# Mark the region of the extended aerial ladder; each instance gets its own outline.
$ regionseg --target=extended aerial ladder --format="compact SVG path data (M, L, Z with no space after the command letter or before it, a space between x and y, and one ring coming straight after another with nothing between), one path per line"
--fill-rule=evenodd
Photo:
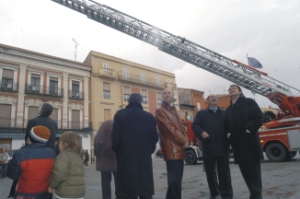
M300 117L300 97L296 96L300 94L300 90L286 84L268 76L268 74L255 69L238 61L233 60L190 41L182 37L174 35L151 25L108 6L96 2L91 0L51 0L87 16L89 18L119 31L155 46L160 50L176 57L205 70L222 77L234 83L270 99L273 103L277 104L283 113L280 117L264 125L268 128L277 128L283 125L277 119ZM284 123L285 126L295 124L295 121L293 121Z

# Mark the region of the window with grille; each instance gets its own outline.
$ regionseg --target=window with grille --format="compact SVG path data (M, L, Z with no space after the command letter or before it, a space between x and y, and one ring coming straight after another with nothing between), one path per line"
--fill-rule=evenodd
M104 99L110 99L110 83L103 82L103 93Z
M28 88L29 91L38 92L40 91L40 75L36 74L31 74L30 85Z
M50 81L49 92L51 94L58 94L58 78L56 77L50 77Z
M143 99L142 103L145 104L149 103L148 102L147 97L147 90L145 89L141 89L141 94L143 98Z
M156 84L159 85L161 84L160 79L160 77L156 77Z
M74 129L79 129L80 127L80 110L72 110L72 115L71 128Z
M11 127L11 125L13 122L13 118L11 118L11 113L12 105L6 104L0 104L0 127Z
M125 68L123 68L123 77L125 78L129 78L129 70Z
M14 70L7 69L3 69L3 73L2 77L1 88L5 90L11 90L13 87L14 71Z
M127 86L125 86L123 87L124 101L128 101L130 94L130 88Z
M145 74L143 73L141 73L141 81L144 82L146 81Z
M77 81L72 80L72 98L79 98L80 97L79 94L79 89L80 83L81 82Z
M109 65L106 63L104 63L103 66L105 69L105 74L109 74Z

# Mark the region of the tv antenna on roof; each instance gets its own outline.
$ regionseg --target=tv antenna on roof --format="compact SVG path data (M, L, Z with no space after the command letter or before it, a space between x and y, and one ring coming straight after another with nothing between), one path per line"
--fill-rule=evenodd
M74 55L74 59L76 62L77 52L77 47L79 44L75 39L74 37L73 39L72 39L75 44L75 50Z

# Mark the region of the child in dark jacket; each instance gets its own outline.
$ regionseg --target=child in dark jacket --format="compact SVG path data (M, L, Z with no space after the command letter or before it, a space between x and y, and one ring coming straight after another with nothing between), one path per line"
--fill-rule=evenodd
M68 131L62 134L60 140L59 146L60 152L58 156L56 157L55 164L51 177L49 181L49 186L48 191L51 193L55 193L56 198L61 199L83 199L85 194L84 166L82 160L80 156L80 152L82 148L82 141L80 136L75 132Z
M43 126L34 126L30 131L27 141L28 145L14 153L12 160L8 163L8 177L14 180L18 180L18 184L14 198L45 199L49 197L48 188L48 181L51 175L52 170L54 165L55 155L52 149L46 147L46 143L51 135L50 131L47 127Z

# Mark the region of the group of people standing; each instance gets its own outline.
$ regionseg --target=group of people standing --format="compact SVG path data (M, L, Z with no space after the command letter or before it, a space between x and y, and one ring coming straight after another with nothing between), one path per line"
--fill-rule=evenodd
M102 199L111 199L111 189L110 184L113 175L115 183L115 191L116 199L151 199L154 194L154 187L152 161L151 155L154 153L158 139L157 130L158 129L163 156L166 163L168 188L165 199L181 199L181 186L183 175L185 151L190 144L182 123L181 118L174 105L174 93L172 89L166 87L162 93L163 100L160 107L156 111L155 117L142 109L142 96L138 93L132 93L129 98L127 107L117 112L113 120L105 121L100 127L94 141L94 153L97 159L96 164L97 170L101 171ZM201 140L203 153L203 157L208 185L210 192L210 199L214 199L220 195L222 199L233 199L233 191L229 163L229 145L233 149L235 162L239 167L250 193L249 199L262 199L262 187L260 161L263 157L262 150L259 141L258 130L262 124L262 113L255 101L244 96L240 87L236 85L231 85L228 91L231 98L230 105L225 111L218 107L218 99L214 94L207 97L208 108L198 112L192 125L193 130L197 137Z
M25 139L26 145L19 150L15 152L11 160L8 164L7 172L7 176L13 180L12 187L8 198L12 197L17 199L21 198L48 199L56 198L59 199L83 199L85 194L84 164L80 156L80 152L82 149L82 141L80 136L75 132L70 131L64 132L61 136L57 151L55 145L56 139L56 135L58 131L57 123L49 117L53 109L51 105L47 103L44 103L41 108L40 115L36 118L29 120L27 126Z
M262 124L262 113L258 105L253 99L247 98L243 95L242 90L238 85L231 85L228 90L231 99L229 107L224 111L218 107L218 99L216 95L209 95L207 98L208 108L198 112L192 125L193 130L197 137L202 141L203 160L206 170L206 175L209 188L211 194L210 199L214 199L219 195L224 199L233 199L233 190L231 182L231 177L229 165L229 146L233 147L232 148L235 162L239 167L250 193L249 199L262 199L262 186L260 160L263 159L263 154L259 139L258 130Z

